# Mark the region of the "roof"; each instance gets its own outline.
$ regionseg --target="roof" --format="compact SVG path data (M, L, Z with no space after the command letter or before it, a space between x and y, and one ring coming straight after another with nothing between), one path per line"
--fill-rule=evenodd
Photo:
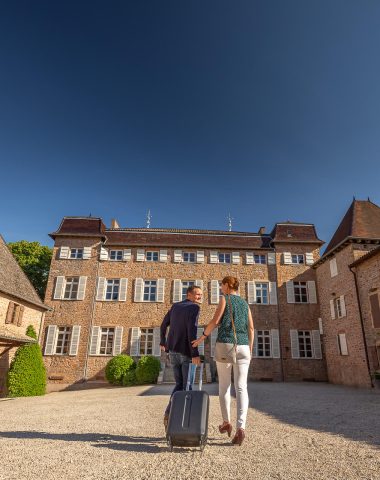
M348 266L350 267L355 267L373 257L379 254L380 254L380 246L378 246L370 251L366 254L362 256L355 261Z
M74 236L76 235L81 236L104 237L105 226L101 218L95 217L64 217L62 220L58 230L49 234L51 238L55 239L56 236L63 236L65 235Z
M31 337L22 334L16 333L4 326L0 326L0 343L4 343L4 339L7 343L17 344L36 343L37 341Z
M282 223L277 223L271 233L272 238L275 243L279 242L288 243L316 243L322 245L324 242L318 238L314 224L306 224L287 221Z
M354 199L330 241L323 255L323 257L328 253L330 253L343 242L348 239L380 239L380 207L368 200L364 201Z
M30 281L21 268L12 254L1 235L0 236L0 291L7 294L34 305L47 310L50 309L41 300Z

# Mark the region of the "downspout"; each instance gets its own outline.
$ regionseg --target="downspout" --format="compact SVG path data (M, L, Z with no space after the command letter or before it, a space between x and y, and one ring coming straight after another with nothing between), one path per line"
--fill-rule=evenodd
M100 252L98 257L98 252L96 255L97 261L96 272L94 285L94 292L91 307L90 323L89 328L88 338L84 369L82 382L86 382L87 380L89 355L91 342L92 330L94 324L95 308L96 295L97 285L97 280L99 271L100 259ZM97 247L100 243L94 246Z
M359 311L359 315L362 333L365 352L366 358L367 367L370 380L371 386L374 387L374 385L371 374L370 373L370 367L368 351L365 333L364 323L363 319L362 310L359 293L359 291L356 272L355 272L351 266L349 266L350 271L352 272L354 276L355 286L356 293Z
M281 333L280 310L279 298L278 296L279 292L278 283L277 264L277 260L276 258L275 267L275 280L276 284L277 304L277 315L278 325L280 344L280 357L281 375L283 383L285 381L284 374L283 355L281 349L282 351L282 340L281 342L282 337ZM275 259L276 257L276 248L275 250Z

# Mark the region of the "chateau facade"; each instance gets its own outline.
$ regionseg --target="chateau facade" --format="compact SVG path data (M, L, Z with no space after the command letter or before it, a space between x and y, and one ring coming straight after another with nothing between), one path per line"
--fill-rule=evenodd
M327 377L320 328L320 311L316 281L316 270L311 266L320 259L320 248L323 243L317 236L314 225L286 222L277 224L269 234L262 227L258 233L200 230L119 228L116 222L108 229L99 217L65 217L56 232L50 234L55 242L45 301L52 308L46 315L41 340L49 382L69 385L78 382L103 379L105 366L111 357L120 353L126 353L136 358L144 354L161 355L159 347L159 327L165 314L172 304L184 298L186 289L191 284L199 285L203 290L199 331L211 320L219 300L219 283L225 275L233 275L239 278L240 284L239 294L249 303L253 315L255 327L254 361L251 362L250 379L280 381L303 380L326 381ZM201 351L207 364L213 367L215 333Z

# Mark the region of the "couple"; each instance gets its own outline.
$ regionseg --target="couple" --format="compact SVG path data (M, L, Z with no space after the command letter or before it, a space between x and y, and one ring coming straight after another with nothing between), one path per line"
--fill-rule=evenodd
M161 337L160 344L161 350L169 352L170 360L173 367L176 384L165 412L164 421L165 429L167 425L171 402L171 398L176 391L185 390L189 366L190 362L200 366L200 356L197 348L200 343L206 340L214 329L218 327L217 343L236 344L236 363L230 363L216 362L219 381L219 398L223 422L219 427L220 433L227 433L230 438L232 430L230 420L230 408L231 398L230 393L232 368L234 373L234 380L237 402L237 429L232 441L233 444L241 445L245 436L245 426L249 402L247 387L247 380L254 339L254 329L252 315L247 302L237 295L239 284L238 278L227 276L222 280L220 301L213 318L204 330L202 336L197 339L197 327L200 310L199 304L202 297L202 290L196 286L190 286L187 290L187 296L186 300L174 304L165 317L161 325ZM167 336L168 326L170 328Z

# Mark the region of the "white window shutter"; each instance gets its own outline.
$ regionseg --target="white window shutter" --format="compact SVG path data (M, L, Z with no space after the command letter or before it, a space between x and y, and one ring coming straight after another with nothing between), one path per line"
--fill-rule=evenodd
M136 257L136 261L141 262L145 261L145 250L143 249L137 249Z
M295 303L294 285L292 281L288 281L286 282L287 298L287 303Z
M198 346L199 355L204 355L204 342L200 343ZM204 329L203 325L202 327L197 327L197 338L199 338L201 336Z
M91 257L92 249L93 248L92 247L88 247L88 246L83 248L83 259L90 259Z
M218 304L219 302L219 284L218 280L211 280L211 299L210 303L213 304Z
M132 327L131 330L130 351L130 356L139 356L140 348L140 328L138 327Z
M253 351L252 355L253 357L257 357L258 355L258 342L257 333L257 329L254 329L254 340Z
M215 349L216 341L218 333L218 328L216 328L211 332L210 339L210 356L213 357L214 357L215 353Z
M67 246L61 246L60 249L59 258L61 259L65 259L69 258L70 250L71 249Z
M182 250L174 250L174 262L177 263L181 263L183 261Z
M87 277L85 276L80 276L79 278L79 282L77 296L77 300L84 300L86 287Z
M128 279L126 278L121 278L120 281L119 296L118 300L121 301L125 302L126 301L127 293Z
M56 337L57 337L58 330L56 325L49 325L47 331L44 355L53 355L55 352Z
M254 304L256 301L256 293L255 282L253 281L248 281L247 284L247 292L248 304Z
M271 332L271 354L272 358L280 358L280 349L279 334L279 330L277 329L272 329Z
M203 280L199 279L196 279L195 282L195 286L199 287L202 291L203 293ZM203 295L200 301L201 304L203 300L203 299Z
M337 262L335 256L329 263L330 269L330 273L331 277L333 277L337 276L338 273L337 268Z
M218 252L216 251L210 251L210 263L218 263Z
M155 327L153 331L153 355L159 357L161 356L160 342L161 336L160 331L160 327Z
M254 263L254 256L253 252L246 252L246 264L249 265Z
M204 263L204 251L197 251L196 254L196 259L197 263Z
M144 280L141 278L136 278L135 281L134 302L143 302L144 284Z
M318 318L318 322L320 335L323 335L323 323L322 318Z
M307 252L306 255L306 264L308 265L312 265L314 262L313 253L311 252Z
M341 355L348 355L348 350L346 338L346 334L345 333L341 333L339 334L338 335L338 339L340 347L340 351Z
M298 331L296 330L290 330L291 346L291 351L292 357L293 359L297 359L300 358L299 350Z
M232 252L232 263L235 264L240 264L240 252Z
M124 249L123 252L123 261L130 261L131 259L131 249Z
M320 334L319 330L314 330L312 331L313 345L313 358L318 359L322 359L322 351L321 347Z
M308 281L307 284L308 296L310 305L311 304L316 304L317 302L316 288L315 281Z
M165 279L160 278L160 279L157 280L157 286L156 301L162 303L164 302L164 295L165 283Z
M292 263L292 259L291 254L290 252L284 252L283 255L283 263L286 264L290 264Z
M173 282L173 303L176 303L182 301L182 281L179 279L175 279Z
M277 305L277 293L276 282L269 282L269 290L270 304L273 305Z
M63 297L65 281L65 277L63 276L60 276L56 277L56 282L54 294L54 299L62 299Z
M346 315L346 310L345 299L344 295L341 295L340 298L341 311L342 317L345 317Z
M99 354L101 327L97 326L93 326L92 328L91 335L91 339L90 350L89 354L92 355L97 355Z
M268 265L275 265L276 263L276 257L275 252L268 252L267 257Z
M119 355L121 353L122 347L122 346L123 326L118 326L116 327L115 328L115 332L113 344L113 356Z
M334 299L331 299L330 302L330 308L331 318L334 320L336 318L335 311Z
M97 289L96 300L98 301L102 301L105 299L106 285L106 278L102 277L98 277L97 282Z
M168 259L167 250L160 250L159 253L159 261L162 262L167 262Z
M100 255L100 260L108 260L108 250L102 246L101 248Z
M80 334L81 326L79 325L74 325L72 328L70 346L69 351L69 355L72 356L76 356L78 352Z

